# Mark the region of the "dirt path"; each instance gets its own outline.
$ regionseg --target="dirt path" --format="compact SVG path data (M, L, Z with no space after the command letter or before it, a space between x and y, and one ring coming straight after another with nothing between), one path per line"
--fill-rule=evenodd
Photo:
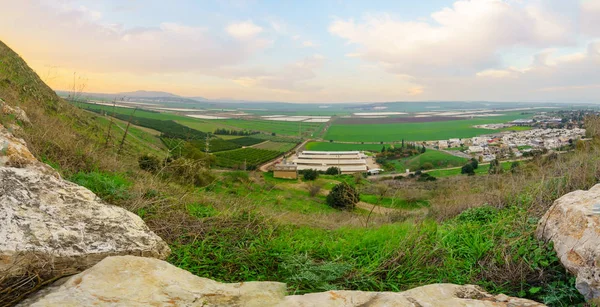
M281 156L278 157L268 162L267 162L259 167L259 170L262 172L268 172L270 167L278 161L280 161L279 160ZM312 140L308 139L303 142L284 154L285 155L286 155L292 152L296 152L298 149L303 147L308 142Z
M397 209L389 208L367 203L362 201L360 201L360 202L356 204L356 207L369 211L373 210L373 213L380 214L389 214L394 213L399 211Z

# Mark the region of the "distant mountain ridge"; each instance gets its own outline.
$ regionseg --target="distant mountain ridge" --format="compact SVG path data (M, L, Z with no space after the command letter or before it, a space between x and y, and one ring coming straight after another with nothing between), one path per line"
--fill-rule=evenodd
M156 91L136 90L138 91L126 92L120 92L115 94L115 95L120 96L137 97L144 98L165 97L169 97L186 98L181 96L167 92L161 91Z

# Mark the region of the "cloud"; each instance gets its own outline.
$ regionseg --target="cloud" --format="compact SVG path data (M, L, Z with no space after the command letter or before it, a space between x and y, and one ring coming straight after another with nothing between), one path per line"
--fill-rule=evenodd
M222 72L224 77L228 77L238 84L247 87L260 87L275 90L291 92L317 91L323 88L320 86L312 85L306 82L316 77L316 70L320 69L324 65L326 58L318 53L307 57L300 60L286 65L278 70L272 71L267 71L260 69L250 69L246 70L240 69L233 69Z
M317 45L317 44L311 41L306 40L308 41L303 41L302 44L303 47L316 47Z
M251 21L242 22L231 24L226 28L227 33L233 37L237 39L243 40L252 39L264 30L261 27L256 25Z
M600 36L600 1L596 0L585 0L581 2L580 14L581 22L581 30L586 34L592 36Z
M270 46L270 41L260 37L261 28L249 22L245 22L229 25L228 31L235 39L207 27L188 25L176 22L164 22L152 27L128 27L122 24L104 23L101 15L84 7L70 7L68 2L63 2L59 7L48 1L46 5L29 1L16 1L0 11L0 37L28 59L34 59L44 65L60 66L73 70L99 73L122 72L141 74L151 74L193 72L204 73L221 67L235 65L243 63L257 52ZM22 18L25 13L28 18Z
M398 20L388 14L366 15L361 21L337 19L329 25L329 33L345 39L349 45L356 46L356 50L350 53L365 60L380 63L390 72L424 76L431 75L466 75L502 63L497 51L515 46L538 48L557 45L568 45L574 43L571 34L572 24L567 20L559 17L555 14L534 6L524 6L500 0L475 0L469 1L461 0L454 3L452 7L445 8L430 15L432 22Z
M598 90L600 86L600 75L597 70L600 65L600 42L591 42L584 51L565 55L557 56L557 51L549 50L543 50L533 56L530 65L524 69L518 69L511 67L504 69L489 69L477 73L476 78L462 77L417 78L417 82L428 88L432 88L435 92L442 93L449 100L475 100L479 99L501 101L535 101L598 102Z

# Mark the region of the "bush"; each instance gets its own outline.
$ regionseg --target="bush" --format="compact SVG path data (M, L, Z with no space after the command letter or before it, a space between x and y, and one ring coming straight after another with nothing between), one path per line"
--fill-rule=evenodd
M426 162L422 164L421 169L425 170L429 170L434 168L434 165L430 162Z
M313 197L317 196L321 190L322 186L320 184L314 183L308 183L307 186L307 191L308 191L310 196Z
M461 174L466 174L470 176L475 175L474 169L472 164L470 163L469 163L465 165L461 168Z
M214 176L204 165L201 160L195 160L183 158L179 158L167 165L166 169L166 173L179 180L178 181L183 184L191 184L199 187L203 187L208 185L214 181Z
M330 175L337 175L341 174L341 169L337 167L331 166L333 167L329 167L325 172L325 174Z
M160 166L160 160L156 157L152 155L146 154L141 156L138 159L138 164L140 168L140 169L153 173L159 170Z
M313 169L307 169L309 170L304 170L303 175L304 180L312 181L317 179L318 177L318 171Z
M333 187L331 191L328 195L326 199L327 204L332 207L343 210L350 210L354 208L356 203L360 201L360 196L357 190L345 182L343 182Z
M479 164L478 160L474 158L472 158L470 162L470 163L474 170L478 168L478 164Z

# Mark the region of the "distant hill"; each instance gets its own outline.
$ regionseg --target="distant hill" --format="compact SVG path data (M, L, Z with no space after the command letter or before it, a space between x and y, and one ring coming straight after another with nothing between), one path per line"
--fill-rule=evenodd
M116 93L115 95L121 96L134 97L147 98L166 97L170 97L185 98L178 95L167 92L159 91L154 91L136 90L138 91Z
M77 95L87 99L113 100L114 99L122 101L140 101L165 105L178 104L197 104L199 100L183 97L172 93L160 91L152 91L138 90L138 91L111 93L92 93L88 92L80 93ZM63 97L69 97L72 93L68 91L63 91L57 90L56 93Z

